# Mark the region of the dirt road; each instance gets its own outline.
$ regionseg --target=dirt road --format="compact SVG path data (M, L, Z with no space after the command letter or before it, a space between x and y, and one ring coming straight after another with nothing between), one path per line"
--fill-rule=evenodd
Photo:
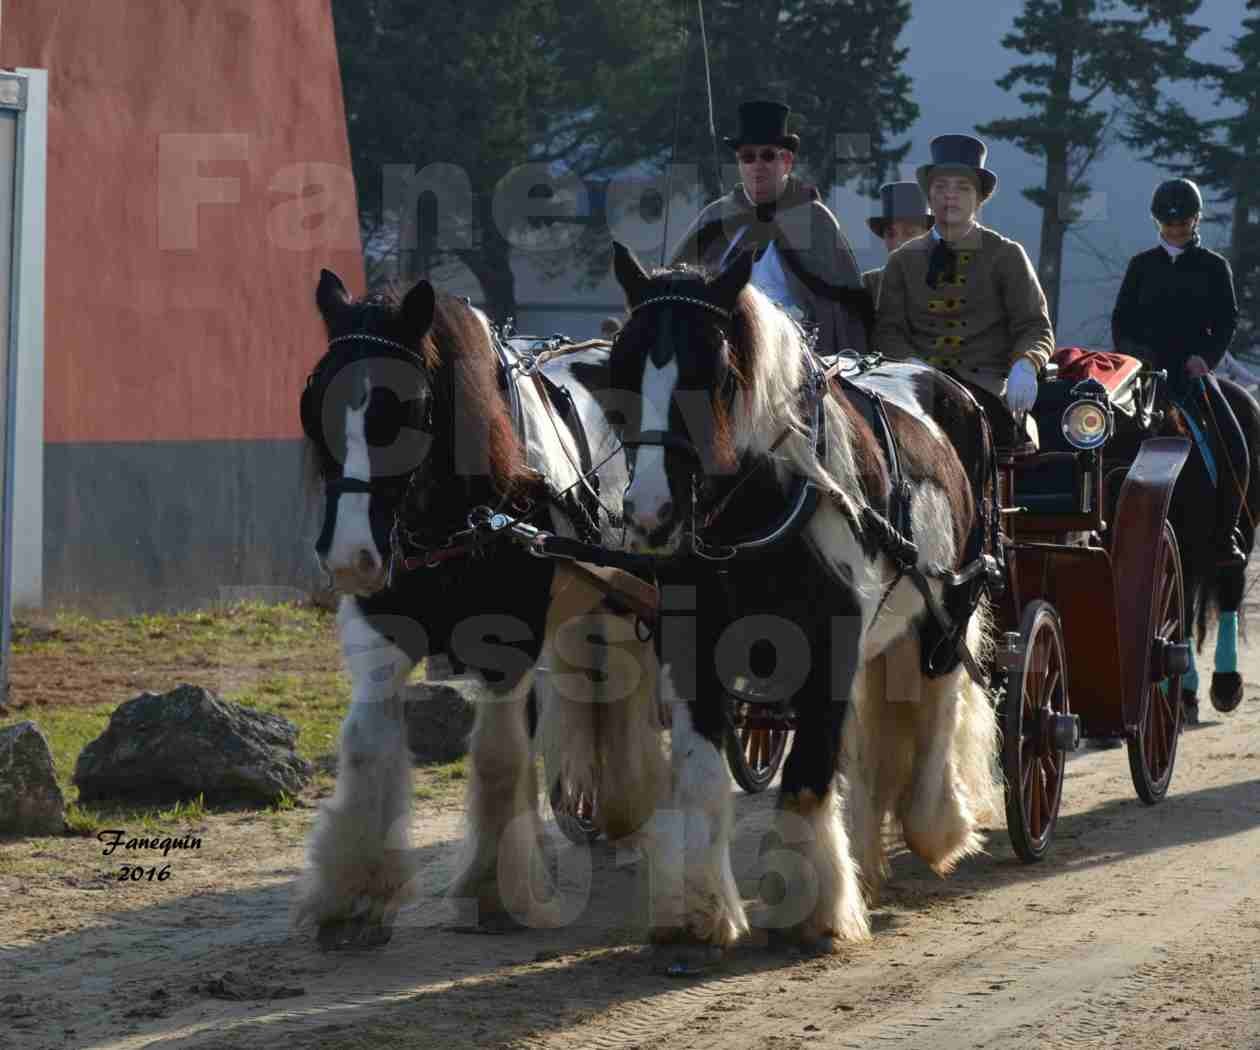
M1260 644L1243 656L1249 697L1233 716L1204 710L1205 725L1184 734L1171 793L1163 805L1148 809L1134 797L1124 750L1080 752L1071 760L1055 847L1044 864L1025 867L1013 856L1001 826L990 833L990 854L972 859L945 881L902 852L871 943L819 960L751 944L734 951L714 977L678 980L652 974L633 919L635 856L598 844L592 851L590 904L564 929L494 936L457 932L439 905L416 911L383 950L323 955L288 930L287 911L310 809L287 821L258 814L213 815L200 826L201 849L167 856L172 876L163 882L119 883L117 862L94 839L56 839L0 881L0 1048L38 1047L439 1048L704 1050L895 1046L900 1050L960 1050L964 1048L1123 1047L1127 1050L1260 1049ZM420 801L415 826L430 887L445 879L459 830L457 805ZM750 872L768 797L739 796L736 874ZM584 854L571 849L561 858L571 886L581 879Z

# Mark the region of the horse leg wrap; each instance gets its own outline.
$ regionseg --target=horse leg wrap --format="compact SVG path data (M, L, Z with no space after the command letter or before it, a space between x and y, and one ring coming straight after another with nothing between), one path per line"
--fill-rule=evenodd
M1199 675L1197 669L1197 664L1193 645L1191 645L1189 654L1190 656L1190 669L1182 675L1182 681L1183 690L1186 695L1187 699L1196 695L1199 684Z
M1237 658L1237 611L1220 612L1219 618L1214 670L1218 673L1228 673L1237 672L1238 667Z

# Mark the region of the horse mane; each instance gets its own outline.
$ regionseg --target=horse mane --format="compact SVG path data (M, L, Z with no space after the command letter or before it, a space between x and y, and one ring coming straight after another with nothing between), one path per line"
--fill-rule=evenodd
M460 435L459 467L489 472L500 494L510 494L533 481L536 475L528 466L525 451L499 387L498 356L493 352L491 332L484 316L457 298L442 293L437 297L432 325L421 342L420 353L433 374L446 367L453 410L452 426Z
M786 429L795 436L782 444L779 456L789 462L791 471L808 477L826 492L844 492L865 502L871 495L867 488L880 489L877 463L859 463L859 454L866 454L853 427L844 393L834 384L823 409L827 412L828 443L826 467L820 463L808 438L812 423L801 414L800 393L804 378L806 348L799 328L751 283L740 292L732 320L732 353L743 394L736 422L743 430L749 450L767 456Z

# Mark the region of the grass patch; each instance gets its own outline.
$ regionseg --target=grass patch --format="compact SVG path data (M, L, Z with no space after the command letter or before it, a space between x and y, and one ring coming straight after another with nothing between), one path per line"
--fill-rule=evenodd
M11 707L0 720L0 727L27 720L35 721L48 739L59 784L68 801L71 826L84 835L122 816L137 827L141 819L169 823L182 813L79 805L72 776L81 750L104 731L115 708L144 691L165 692L184 682L210 689L225 700L285 717L298 727L297 751L320 770L330 769L339 725L350 702L350 684L342 669L334 615L303 603L268 604L246 601L202 611L98 619L70 612L15 621L11 662ZM331 786L333 777L318 771L311 786L318 792Z
M27 720L36 722L49 740L58 782L67 800L67 822L76 835L92 836L102 829L116 827L174 834L181 824L240 807L156 808L108 803L81 803L72 779L79 752L104 731L115 708L144 691L165 692L184 682L210 689L225 700L288 719L298 727L297 752L313 765L314 774L301 799L285 796L276 804L255 806L280 823L309 819L312 803L331 794L335 786L337 736L350 702L350 683L342 668L334 615L311 605L240 602L211 610L102 619L67 612L15 621L11 669L11 708L0 720L0 727ZM460 798L468 774L465 760L417 769L414 797L427 803L443 803Z
M203 827L210 813L201 794L194 799L176 802L164 807L124 804L115 802L69 803L66 808L66 823L71 832L77 835L89 837L97 835L101 830L112 828L125 828L136 833L173 835Z

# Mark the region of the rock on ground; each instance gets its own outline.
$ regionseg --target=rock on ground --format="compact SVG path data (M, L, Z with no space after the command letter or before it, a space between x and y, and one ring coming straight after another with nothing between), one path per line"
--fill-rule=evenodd
M404 715L410 749L417 763L441 763L454 761L467 754L467 738L472 729L474 717L474 707L456 687L443 684L422 683L407 686L403 689Z
M261 713L221 699L204 688L184 684L165 694L144 693L116 708L104 733L85 748L77 760L74 778L82 800L117 799L168 800L204 795L207 801L256 801L274 804L284 793L295 794L309 781L312 766L295 752L298 728L280 716Z
M0 730L0 833L32 835L60 834L64 829L64 797L57 783L52 755L46 738L34 722L26 721Z

